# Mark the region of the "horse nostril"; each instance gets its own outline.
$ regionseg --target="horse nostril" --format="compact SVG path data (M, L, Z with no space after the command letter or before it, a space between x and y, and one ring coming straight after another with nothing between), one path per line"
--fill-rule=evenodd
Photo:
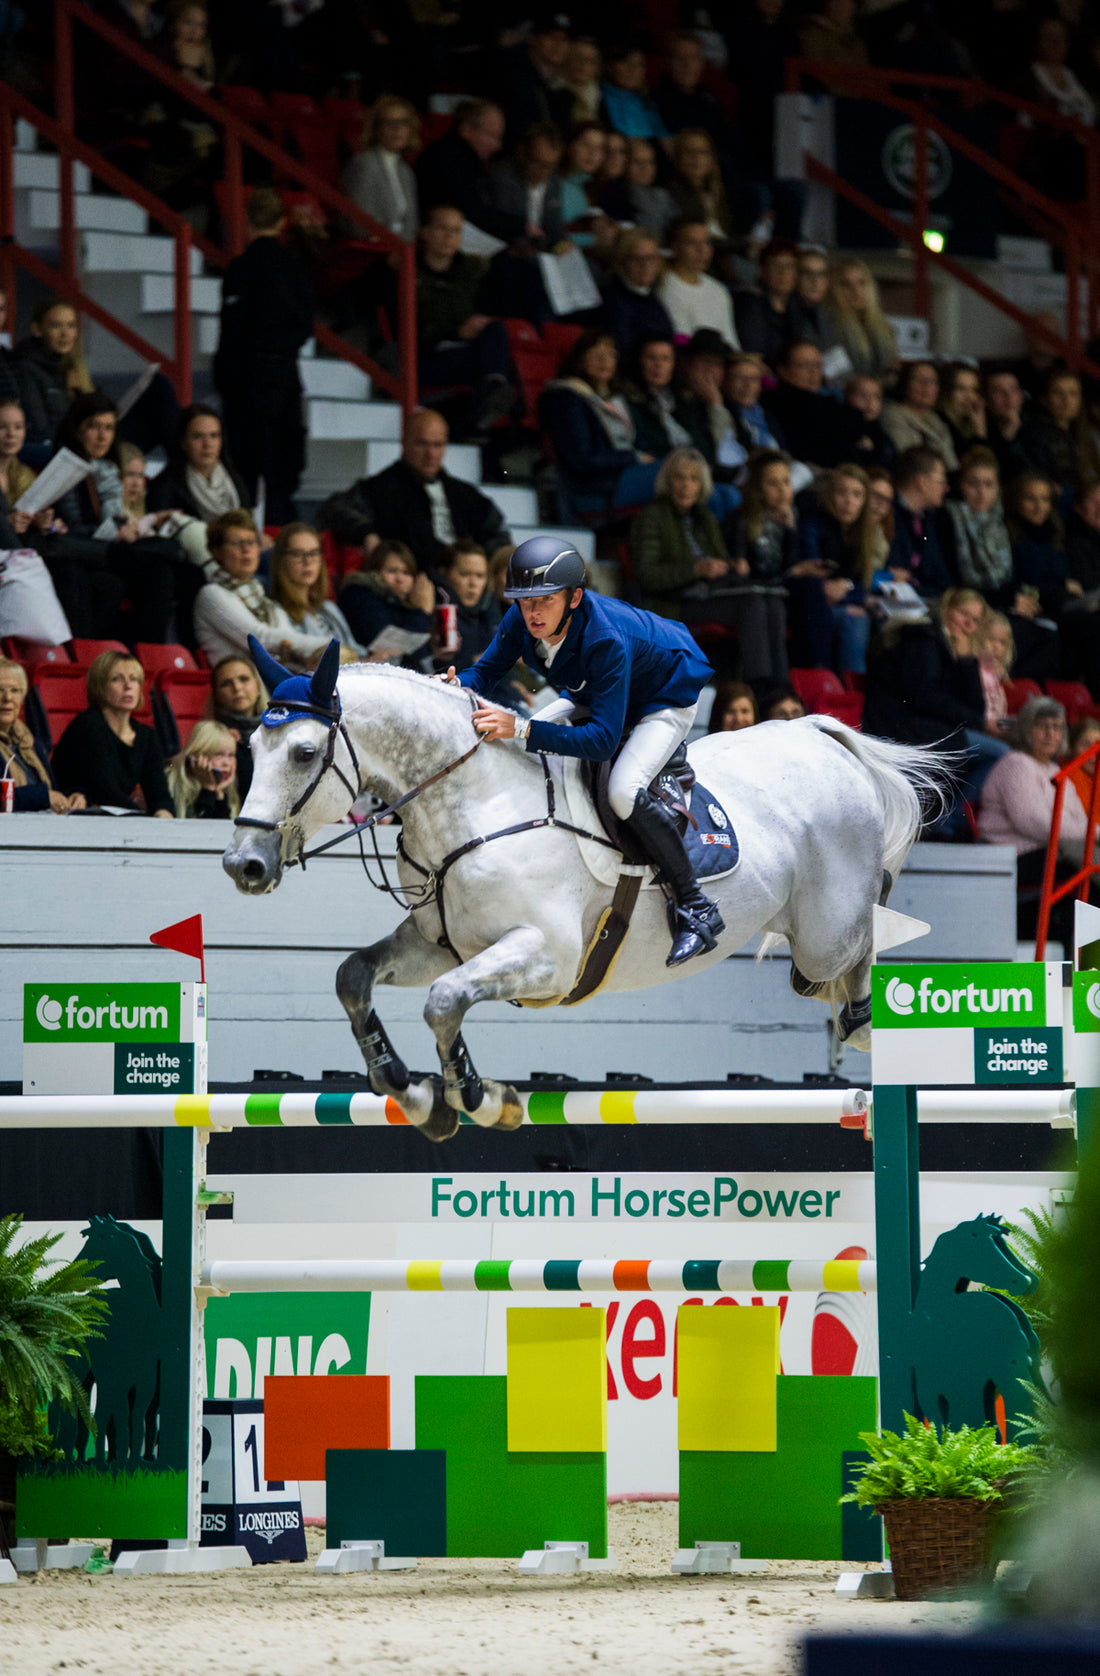
M257 858L252 858L246 862L242 870L242 876L247 883L256 884L264 882L267 870L264 862Z

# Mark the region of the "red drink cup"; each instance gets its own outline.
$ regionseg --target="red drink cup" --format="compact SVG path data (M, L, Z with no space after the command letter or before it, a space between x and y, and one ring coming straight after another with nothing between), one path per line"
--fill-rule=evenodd
M14 809L14 795L15 783L13 778L0 778L0 813L12 813Z
M457 606L453 604L438 604L435 609L437 642L443 652L457 652L461 645L457 623Z

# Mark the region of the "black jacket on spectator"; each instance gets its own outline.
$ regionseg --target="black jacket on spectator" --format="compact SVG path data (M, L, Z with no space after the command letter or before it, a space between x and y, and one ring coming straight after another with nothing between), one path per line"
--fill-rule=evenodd
M948 516L941 508L918 515L913 513L900 492L896 495L894 513L895 531L887 562L890 568L907 570L912 586L924 597L937 598L954 585L955 579L951 572L947 555L954 546L947 529Z
M384 628L398 627L411 633L433 635L434 618L407 603L389 588L377 572L357 572L348 577L339 595L338 604L359 643L367 648ZM421 653L412 653L404 662L419 668L428 651L427 643Z
M998 430L995 422L990 416L986 444L992 451L996 457L1002 486L1006 485L1025 470L1029 468L1029 461L1021 445L1023 426L1018 430L1014 439L1008 441Z
M490 195L493 206L509 227L508 234L497 234L510 240L526 239L528 225L527 202L528 187L516 165L511 162L503 162L490 169ZM547 181L540 222L545 238L538 248L550 249L564 237L565 224L562 212L562 184L560 176L554 175Z
M867 420L855 409L846 406L845 410L853 415L856 429L850 444L851 451L846 460L858 464L865 469L875 466L891 468L897 456L897 449L880 420Z
M62 791L83 793L90 805L122 807L134 810L141 808L134 798L135 788L140 786L148 815L162 809L173 812L160 749L153 730L134 721L135 742L129 747L111 730L101 710L90 708L72 719L54 750L52 765L54 776Z
M186 460L173 460L149 483L146 495L147 511L177 510L206 521L206 516L188 488ZM238 494L240 507L251 511L250 497L243 480L222 454L222 463L229 475Z
M459 653L440 659L442 668L453 664L457 670L465 669L477 661L488 647L499 626L503 614L501 603L491 588L487 586L480 600L473 608L457 604L457 624L461 647Z
M764 393L762 403L766 413L778 420L786 440L786 446L794 458L817 465L830 467L852 458L852 448L862 422L861 416L829 396L820 393L805 391L781 381L775 388Z
M31 336L17 344L12 354L13 368L26 421L27 441L33 443L52 442L61 420L71 404L72 397L66 385L62 357L50 350L43 339Z
M627 285L619 276L614 275L604 294L603 320L606 327L614 337L621 361L629 359L641 338L650 334L674 336L674 331L670 316L655 292L645 294Z
M663 459L677 446L691 446L699 450L710 464L714 464L715 450L705 407L700 398L680 392L674 396L672 416L689 434L690 443L676 444L665 429L664 412L650 393L640 391L628 398L628 404L635 426L635 445L639 452L646 453L657 459Z
M718 150L728 149L730 142L730 123L727 114L715 96L700 85L690 92L685 92L667 74L659 83L654 95L654 101L669 133L675 135L686 129L701 129L710 136Z
M465 218L483 231L506 241L514 237L513 218L498 209L492 198L490 170L466 140L454 130L426 146L417 161L415 168L422 222L436 205L445 204L459 209Z
M537 123L554 123L564 132L569 127L573 96L569 89L552 87L533 60L525 43L500 53L493 67L495 73L487 85L487 96L499 104L505 114L507 142L510 148L526 129Z
M458 251L445 271L432 270L418 255L416 278L417 324L419 346L424 353L431 350L444 341L457 341L458 330L471 315L484 311L478 306L486 272L486 262L481 258Z
M1044 475L1062 489L1080 486L1081 466L1073 436L1058 426L1046 412L1039 409L1023 423L1017 435L1017 444L1029 468Z
M1066 523L1066 552L1070 577L1081 584L1086 593L1100 590L1100 533L1094 529L1074 509Z
M14 353L0 345L0 403L20 402L21 398Z
M635 449L616 449L592 407L582 397L563 385L550 384L537 401L539 421L553 448L561 474L584 494L613 496L621 472L637 462Z
M984 728L984 699L978 662L974 657L955 658L938 624L918 623L888 628L869 659L862 726L867 733L908 744L925 745L941 743L952 749L964 748L963 731L969 729L980 731Z
M357 546L370 534L407 543L423 567L435 570L448 558L447 547L438 540L433 530L430 499L423 481L402 459L374 477L360 479L349 490L331 497L322 505L316 518L320 528L330 530L338 541ZM454 525L455 537L474 540L490 553L511 539L499 508L476 488L444 471L438 474Z
M295 358L313 331L315 302L312 280L296 251L270 235L254 238L244 251L229 263L223 279L221 331L214 369L216 387L224 392L227 382L236 382L258 354Z
M742 351L762 354L769 363L776 364L788 344L804 337L801 302L796 295L790 299L786 311L777 311L763 292L745 289L737 291L733 297L736 328Z

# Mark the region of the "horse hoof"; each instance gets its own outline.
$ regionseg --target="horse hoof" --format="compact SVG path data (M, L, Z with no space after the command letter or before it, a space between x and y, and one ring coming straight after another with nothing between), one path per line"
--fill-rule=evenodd
M425 1122L417 1125L420 1133L433 1142L441 1142L453 1137L460 1125L460 1113L447 1104L441 1095L437 1094L431 1113Z
M853 1005L847 1002L839 1013L836 1026L837 1036L841 1042L850 1042L853 1047L867 1051L870 1047L871 1003L870 997L865 997Z
M513 1131L523 1124L524 1110L515 1089L507 1084L501 1093L501 1114L493 1127L500 1130Z

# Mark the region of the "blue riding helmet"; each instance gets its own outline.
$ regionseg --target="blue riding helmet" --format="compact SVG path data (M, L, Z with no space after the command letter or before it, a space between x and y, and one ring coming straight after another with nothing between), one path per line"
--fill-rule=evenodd
M586 569L584 560L576 550L556 536L539 535L528 539L519 545L509 559L504 594L505 600L544 597L566 589L570 591L586 585Z

